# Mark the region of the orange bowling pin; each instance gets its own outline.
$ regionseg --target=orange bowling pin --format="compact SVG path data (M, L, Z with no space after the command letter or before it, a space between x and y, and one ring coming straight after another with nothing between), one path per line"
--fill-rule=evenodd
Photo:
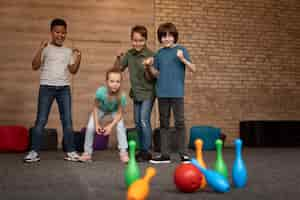
M206 169L207 168L205 163L203 159L203 155L202 151L203 145L203 141L200 139L196 139L194 143L195 145L196 154L196 158L198 162L202 167ZM207 183L206 179L205 178L203 174L203 181L201 183L200 188L202 189L206 187Z
M127 200L146 200L149 194L149 185L151 180L156 173L156 171L153 167L149 167L146 169L146 173L144 177L144 178L138 180L133 183L130 186L127 193Z

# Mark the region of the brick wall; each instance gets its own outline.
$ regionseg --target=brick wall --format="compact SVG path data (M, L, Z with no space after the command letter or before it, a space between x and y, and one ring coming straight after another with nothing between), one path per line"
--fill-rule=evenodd
M154 27L153 12L153 1L127 0L128 1L119 0L100 1L90 0L53 0L49 1L31 0L11 0L9 1L0 1L0 36L1 40L0 47L0 125L10 125L17 124L29 127L33 125L36 115L38 90L39 84L39 72L31 70L31 62L34 54L42 40L50 39L49 30L49 24L52 19L57 17L64 18L68 24L68 33L65 45L69 47L78 47L82 52L82 61L80 70L72 79L71 90L72 88L72 97L73 119L74 129L78 130L87 124L88 116L92 109L93 101L96 89L105 83L105 71L111 67L118 52L130 48L130 30L133 25L138 24L145 24L150 30L149 42L150 46L154 44L153 25ZM58 104L54 103L49 118L47 127L57 128L61 140L62 134L57 105ZM129 99L129 105L127 106L125 118L128 127L133 127L132 107L132 103ZM124 81L123 89L127 92L129 91L129 81L127 75ZM116 142L115 134L110 140L112 146L115 146Z
M175 23L179 30L180 43L187 47L198 71L194 74L187 73L186 90L186 99L185 110L187 126L198 125L211 125L219 127L228 135L228 145L232 144L232 140L239 135L239 120L277 120L300 119L300 67L300 2L296 0L285 1L269 0L171 0L155 0L155 23L156 29L160 23L169 21Z
M158 0L151 1L131 0L126 1L118 0L102 1L88 0L84 1L62 0L45 1L35 0L12 0L8 1L0 1L1 52L0 57L0 125L17 124L32 126L35 118L39 80L39 73L31 71L31 59L41 40L49 38L49 21L55 17L64 17L69 24L67 46L72 46L80 48L83 54L82 65L79 72L72 80L74 129L78 129L86 124L93 100L95 90L103 82L105 70L112 64L115 55L119 49L126 49L130 47L129 32L132 25L137 24L144 24L149 28L150 36L149 46L154 46L154 33L159 23L169 21L174 22L178 27L180 34L180 43L187 47L199 70L194 74L187 73L186 90L186 120L188 128L194 125L213 125L221 128L229 137L228 145L239 133L239 120L272 119L300 119L300 91L299 87L300 81L299 59L300 51L300 2L296 0L277 1L277 0ZM60 127L59 117L56 104L54 106L48 122L49 127ZM133 126L131 100L125 117L128 128ZM123 89L129 91L128 76ZM157 123L158 117L156 109L152 116Z

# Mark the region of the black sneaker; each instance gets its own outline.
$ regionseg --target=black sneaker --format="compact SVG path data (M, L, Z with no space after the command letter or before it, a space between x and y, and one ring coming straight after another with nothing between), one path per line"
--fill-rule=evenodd
M184 154L180 154L180 158L182 163L190 163L191 161L190 157L188 155Z
M147 162L152 159L152 154L149 152L141 151L136 157L137 162Z
M144 160L148 161L152 159L152 154L149 152L144 152L143 156L142 156Z
M168 156L162 155L158 155L160 156L157 156L151 159L149 162L154 164L167 163L171 163L170 157Z
M137 151L139 152L135 154L135 159L137 160L141 159L142 155L142 151Z

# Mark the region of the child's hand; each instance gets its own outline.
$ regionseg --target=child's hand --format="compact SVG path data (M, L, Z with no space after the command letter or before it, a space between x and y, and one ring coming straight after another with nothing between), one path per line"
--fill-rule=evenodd
M75 48L72 49L73 54L75 54L77 56L81 56L81 51L79 49Z
M43 40L40 45L40 49L43 49L48 45L49 41L47 40Z
M104 131L104 129L98 124L96 124L96 132L98 135L102 135Z
M153 57L151 57L144 59L143 62L144 65L149 66L153 65L154 60Z
M117 57L119 57L119 58L123 56L124 56L124 52L121 50L120 49L117 53Z
M182 61L184 58L183 51L180 49L178 49L177 52L177 57Z
M154 61L153 57L150 57L143 60L144 69L145 68L146 70L150 70L148 69L153 65Z
M104 128L100 128L100 133L103 134L105 133L105 129Z
M111 125L107 125L104 129L104 133L105 137L106 135L110 135L113 127Z

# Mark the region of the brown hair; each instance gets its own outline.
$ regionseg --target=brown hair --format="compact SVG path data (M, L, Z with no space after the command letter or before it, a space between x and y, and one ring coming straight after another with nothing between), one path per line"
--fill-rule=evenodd
M113 67L111 68L110 69L106 71L106 80L110 79L109 78L109 75L112 73L116 73L120 74L122 80L122 72L119 67Z
M147 30L145 26L139 25L134 26L131 30L131 39L133 38L133 34L136 33L138 33L147 40Z
M169 23L164 23L160 25L157 31L157 36L160 43L162 42L162 37L164 37L168 34L167 33L171 34L174 38L174 43L177 43L178 39L178 36L179 34L176 27L173 23L167 22Z

